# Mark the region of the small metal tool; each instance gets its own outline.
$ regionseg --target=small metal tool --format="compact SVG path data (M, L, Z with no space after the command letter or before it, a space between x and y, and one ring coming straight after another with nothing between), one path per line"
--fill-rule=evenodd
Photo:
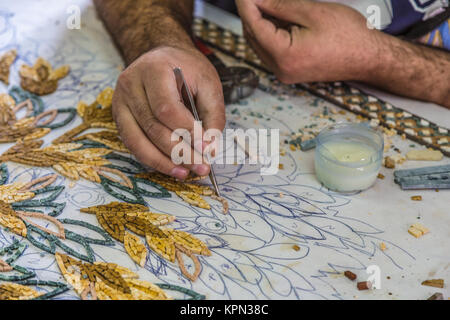
M173 70L176 78L177 83L181 89L181 96L184 101L185 105L189 106L193 114L196 121L201 121L198 114L194 99L184 77L183 73L181 69L177 67ZM211 167L209 176L212 183L217 196L221 197L219 190L217 182L212 163L210 163L210 167ZM208 162L210 162L208 158Z
M227 67L224 63L214 52L199 39L195 39L195 43L197 47L210 61L216 69L222 84L223 89L224 99L226 104L235 103L250 96L255 91L259 84L259 78L253 70L249 68L238 66Z
M394 171L394 179L395 183L399 184L402 189L405 190L432 189L450 189L450 165L440 165L442 166L422 167L424 168L410 169L400 170Z

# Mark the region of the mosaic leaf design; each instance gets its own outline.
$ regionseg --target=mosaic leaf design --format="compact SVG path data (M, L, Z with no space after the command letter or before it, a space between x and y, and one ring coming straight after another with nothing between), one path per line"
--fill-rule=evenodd
M68 178L74 180L79 180L81 177L90 181L100 183L99 173L105 170L102 166L111 162L101 157L111 152L111 150L100 148L93 148L82 150L72 150L82 146L79 144L68 144L52 145L41 149L42 141L33 141L31 142L21 142L9 149L0 157L0 161L12 161L18 163L34 166L43 167L47 167L51 166L54 170Z
M11 205L0 200L0 225L10 230L14 233L21 236L26 237L27 235L27 228L24 222L17 216L16 212L12 209Z
M124 246L128 254L139 266L144 267L145 265L146 260L147 256L147 251L145 245L140 239L140 238L126 231L124 237Z
M44 59L39 57L33 66L22 65L19 71L21 79L21 84L22 88L30 92L34 93L38 95L46 95L55 92L57 88L58 80L66 77L70 70L69 66L65 65L60 67L56 69L53 69L49 62Z
M57 263L63 275L68 282L80 296L83 300L88 299L89 296L94 300L167 300L171 298L161 289L157 286L147 281L137 280L138 276L126 268L117 265L113 263L108 263L96 262L92 264L83 263L58 252L55 256Z
M103 145L103 146L116 151L127 153L129 153L128 149L125 146L121 140L120 141L119 135L117 130L113 130L109 131L104 130L99 132L85 134L78 137L72 139L72 141L77 142L84 140L89 140L97 143Z
M27 300L36 298L42 295L35 290L27 286L15 283L0 283L0 300Z
M13 264L23 253L26 248L25 244L16 240L14 243L4 248L0 249L0 257L4 256L9 256L7 259L3 257L3 266L7 265L9 267L4 267L3 271L0 271L0 280L7 281L19 281L31 278L35 276L35 273L24 268L20 266Z
M0 94L0 143L6 143L20 141L27 141L41 138L48 134L53 129L61 127L67 124L74 119L76 112L74 108L56 109L36 113L31 99L27 99L16 104L16 100L11 95L4 93ZM54 123L57 115L63 113L68 113L69 115L63 120L58 123ZM23 108L27 109L25 116L18 120L16 114Z
M101 92L93 103L89 105L83 102L80 102L77 107L77 111L83 122L78 126L68 131L58 138L53 141L53 144L69 143L75 141L77 135L81 134L84 131L91 128L104 128L116 130L116 126L113 120L111 110L113 89L108 87ZM115 147L121 148L124 146L114 142ZM90 136L98 139L98 134ZM105 143L109 139L103 139ZM106 136L112 138L109 134Z
M16 104L19 104L28 100L30 100L32 105L33 112L32 115L36 116L43 112L45 108L45 106L43 100L38 96L30 92L26 91L21 88L17 86L13 86L9 91L8 94L15 100Z
M210 205L200 196L209 196L213 195L214 191L210 187L206 186L202 186L191 183L179 181L171 177L155 172L149 173L141 173L136 175L136 178L145 179L162 186L169 191L175 192L178 196L186 202L194 206L205 209L211 209Z
M56 179L56 175L50 175L35 179L28 183L20 182L0 186L0 225L8 229L12 232L26 238L35 246L47 252L54 254L58 248L71 255L83 260L92 262L94 259L94 254L90 244L109 245L114 245L113 241L105 231L86 222L68 219L56 219L55 216L59 215L65 204L53 202L63 190L64 186L50 186ZM66 229L64 225L75 225L86 228L100 235L100 238L93 239L79 234ZM47 214L35 209L39 207L54 208L54 210ZM70 241L80 245L83 251L74 248L69 245ZM32 200L36 195L40 194L44 195L48 193L50 194L39 200ZM51 223L58 231L54 231L46 226ZM3 171L7 173L7 169L3 168ZM38 223L43 220L44 224Z
M53 202L61 193L64 189L64 186L47 186L47 187L34 191L35 196L50 193L47 197L37 200L33 200L33 199L16 202L11 205L14 210L23 211L43 212L36 209L37 208L52 208L53 210L46 214L52 217L55 217L59 215L65 207L66 203L59 203Z
M10 267L6 270L1 268L1 262L0 265L0 281L6 281L0 284L0 300L27 300L31 299L38 300L48 299L69 290L66 284L60 282L50 281L46 281L30 279L36 276L34 272L17 265L13 264L23 253L27 247L23 242L15 241L14 243L4 248L0 249L0 257L7 255L10 257L5 261L1 260ZM47 292L39 291L32 288L37 287L41 288L46 287L52 290Z
M96 214L97 219L102 227L115 239L125 244L126 248L133 244L126 239L126 229L140 236L144 236L149 247L159 255L170 262L174 262L177 260L183 274L189 279L193 281L197 278L201 270L201 266L195 254L208 256L212 254L203 242L191 235L185 232L171 229L162 226L174 221L175 217L168 215L149 212L148 208L142 205L113 202L109 204L80 209L82 212ZM141 244L136 248L128 248L127 251L130 255L138 264L142 264L143 249ZM194 274L189 274L186 269L182 258L182 254L186 255L194 261L195 269Z

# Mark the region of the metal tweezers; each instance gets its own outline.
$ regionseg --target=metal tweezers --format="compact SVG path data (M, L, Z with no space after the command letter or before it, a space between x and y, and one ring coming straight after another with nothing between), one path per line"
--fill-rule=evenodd
M189 106L193 114L196 121L201 121L199 117L197 109L191 92L188 86L184 77L181 69L177 67L173 70L177 81L178 87L181 87L181 96L185 104L185 105ZM211 167L209 176L212 183L217 196L219 197L221 196L219 190L215 174L212 163L211 164L208 157L208 161Z

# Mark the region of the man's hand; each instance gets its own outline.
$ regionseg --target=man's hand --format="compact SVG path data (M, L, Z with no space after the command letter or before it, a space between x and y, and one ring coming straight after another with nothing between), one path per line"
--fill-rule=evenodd
M210 169L208 164L188 164L177 166L171 161L171 150L178 142L171 142L172 132L177 129L185 129L191 132L191 147L191 161L194 157L194 150L203 151L202 137L193 136L194 117L183 103L173 70L176 67L180 67L194 96L199 114L204 129L224 130L225 120L224 101L220 79L215 69L206 57L196 49L190 36L190 31L194 4L192 0L94 0L98 12L118 47L128 67L119 77L113 99L113 115L124 143L141 163L161 172L179 179L185 179L191 170L199 175L207 175Z
M245 35L260 58L282 82L287 83L352 80L365 82L395 93L433 102L450 107L450 53L407 42L367 27L366 19L358 12L347 6L333 3L321 3L309 0L236 0L243 23ZM265 14L291 24L289 28L277 28L278 23L272 23L273 19L266 18Z
M161 47L152 50L139 58L134 62L120 75L113 99L113 115L124 143L140 162L161 172L180 179L186 178L190 170L201 176L207 175L209 171L209 166L205 164L197 164L181 166L177 166L172 162L170 157L172 149L178 142L171 142L172 132L177 129L187 129L191 134L194 148L190 152L203 151L202 137L193 137L194 117L182 101L173 70L176 67L180 67L195 98L199 115L203 122L203 129L215 128L222 131L225 124L224 102L221 84L215 68L211 64L203 55L194 48Z
M364 73L374 67L373 58L378 54L376 45L378 32L366 28L366 20L360 13L346 6L332 3L318 3L307 0L237 0L238 7L243 21L244 33L251 44L263 61L280 80L286 83L345 80L363 80ZM280 20L291 23L290 30L279 28L271 21L263 16L263 12Z

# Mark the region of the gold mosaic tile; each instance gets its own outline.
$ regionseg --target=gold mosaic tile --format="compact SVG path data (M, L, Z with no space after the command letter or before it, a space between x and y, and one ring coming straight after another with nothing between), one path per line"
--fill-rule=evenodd
M186 202L194 206L201 208L210 210L211 208L210 204L204 200L202 196L208 196L222 203L223 207L223 212L226 213L228 212L228 203L225 198L220 198L214 195L214 191L208 186L204 186L195 184L188 182L180 181L172 177L167 176L157 172L148 172L144 173L136 174L136 177L149 180L162 186L168 190L174 192L181 198Z
M65 65L56 69L53 69L49 62L44 59L39 57L33 66L22 65L19 71L21 78L21 85L23 89L38 95L46 95L55 92L57 88L58 82L62 78L66 77L70 70L69 66Z
M3 203L5 202L0 201L0 225L5 228L7 228L12 232L25 238L27 234L27 228L23 221L18 217L17 217L16 213L9 204Z
M124 246L128 254L139 266L144 267L146 262L147 254L147 250L144 243L140 240L140 238L128 232L125 232L124 239Z
M5 53L0 56L0 81L4 82L7 86L9 83L9 78L10 68L17 56L17 51L14 49Z
M31 288L27 286L19 284L7 282L0 284L0 300L27 300L39 297L42 294Z
M60 253L56 253L55 257L58 265L62 273L66 280L83 299L87 299L91 296L91 299L108 300L166 300L171 299L164 291L157 286L147 281L137 280L138 276L129 270L113 263L96 262L92 264L82 262Z

